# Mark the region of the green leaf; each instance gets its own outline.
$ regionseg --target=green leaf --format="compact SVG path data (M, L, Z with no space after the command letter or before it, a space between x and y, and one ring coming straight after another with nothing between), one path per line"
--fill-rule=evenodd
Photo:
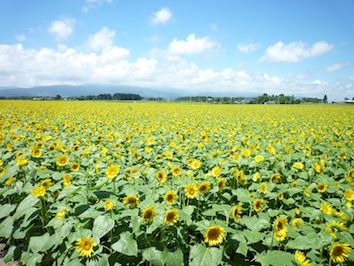
M52 236L48 233L43 234L45 235L39 236L32 236L29 241L29 249L33 251L35 253L42 251L42 252L47 251L53 247L54 246L60 244L61 241L58 239L56 235L52 235Z
M12 204L5 204L1 206L0 207L0 219L1 219L8 216L16 207L16 205Z
M114 227L115 223L110 217L100 215L102 216L98 216L94 221L93 226L93 240L99 242L99 239L105 235Z
M151 248L147 248L142 251L142 255L143 259L151 263L155 266L164 266L165 262L164 263L163 252L159 250L154 247L149 247Z
M178 266L183 265L183 253L181 249L177 249L174 251L169 251L166 249L164 249L163 253L163 257L165 261L166 265L167 266Z
M30 207L32 207L39 202L39 199L33 195L31 194L29 194L26 198L21 201L17 208L15 213L13 217L16 220L20 218L28 212L28 210L33 209Z
M182 221L186 221L188 223L190 220L191 222L193 211L194 213L194 207L189 205L189 206L184 207L180 212L179 210L179 216Z
M268 220L261 218L260 220L259 218L254 216L248 217L249 216L245 216L239 221L241 222L251 230L254 231L259 231L270 226L270 224Z
M64 198L66 198L71 195L81 190L81 187L77 187L73 185L71 185L67 187L62 190L59 195L57 199L58 201Z
M0 238L2 237L6 238L10 238L11 234L12 234L13 228L14 218L12 216L8 216L7 218L3 220L0 224Z
M42 255L35 253L24 251L21 256L21 262L25 264L26 265L40 265L42 261Z
M56 227L55 233L59 239L64 240L70 233L72 229L73 225L72 221L66 221L61 227L57 228Z
M95 259L89 260L86 261L86 266L107 266L111 265L109 263L108 254L101 253L101 254L95 257Z
M256 243L261 241L265 236L265 235L266 234L255 231L245 230L242 232L245 237L246 237L248 245L249 244Z
M244 255L246 258L247 256L248 248L247 241L243 234L239 233L237 233L232 236L232 240L237 241L238 241L238 246L236 248L236 253L238 253ZM230 243L232 243L231 241Z
M120 238L117 242L112 245L112 249L125 255L130 256L134 256L136 257L138 253L138 246L136 240L131 237L131 233L127 232L124 232L120 234Z
M198 245L194 246L193 246L190 251L190 266L203 266L218 265L221 263L222 257L222 252L219 248L213 247L207 247L201 244Z
M293 265L292 259L293 261L293 255L287 252L279 251L275 250L273 251L268 251L267 253L263 253L256 256L256 261L261 263L264 266L273 265L277 266L278 265Z
M318 238L316 233L311 233L311 234L304 236L299 236L295 239L294 240L290 240L286 245L288 248L292 249L305 250L309 249L314 248L316 249L318 246Z

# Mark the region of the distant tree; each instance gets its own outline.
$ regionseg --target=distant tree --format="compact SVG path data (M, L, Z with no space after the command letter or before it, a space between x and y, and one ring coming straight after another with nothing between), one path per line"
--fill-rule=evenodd
M324 95L323 102L323 103L327 103L327 95Z
M55 99L57 100L61 100L62 99L61 95L57 94L59 95L56 95Z

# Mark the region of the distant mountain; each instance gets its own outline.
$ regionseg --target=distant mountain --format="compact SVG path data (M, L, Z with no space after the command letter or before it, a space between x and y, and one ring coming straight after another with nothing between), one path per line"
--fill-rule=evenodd
M139 94L140 96L148 98L153 97L159 97L167 99L173 99L183 95L183 93L175 90L176 89L157 90L146 88L130 86L110 85L80 85L76 86L66 85L53 85L51 86L39 86L28 88L6 87L0 87L0 96L7 97L18 97L22 96L33 97L54 97L57 95L64 97L73 97L104 94L105 93L111 94L118 93L128 93Z

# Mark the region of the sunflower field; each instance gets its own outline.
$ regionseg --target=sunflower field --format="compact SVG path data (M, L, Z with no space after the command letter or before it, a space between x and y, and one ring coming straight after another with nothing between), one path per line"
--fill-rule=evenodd
M168 103L77 102L71 101L4 101L0 102L0 241L8 246L4 261L16 260L25 265L209 265L354 265L354 214L353 210L354 194L354 107L341 105L227 105Z

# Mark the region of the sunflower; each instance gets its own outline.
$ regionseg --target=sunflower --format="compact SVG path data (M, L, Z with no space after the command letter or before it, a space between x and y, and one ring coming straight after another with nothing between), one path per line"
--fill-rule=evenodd
M212 168L211 173L212 176L217 178L218 177L221 175L221 170L219 166L214 166L216 167Z
M108 199L106 199L104 206L105 210L108 211L112 210L114 208L115 204L114 202Z
M120 166L118 165L110 165L107 169L105 173L108 178L111 179L115 178L118 174L120 169Z
M78 171L80 167L80 164L76 162L75 162L71 164L71 170L74 172Z
M130 208L132 208L136 207L139 203L139 198L134 195L129 195L123 198L123 203L126 205L130 204Z
M313 167L315 171L315 172L319 173L323 173L324 169L324 167L323 167L319 164L316 162L314 162Z
M256 172L253 177L253 182L257 182L260 178L260 173L258 172Z
M56 163L58 166L62 166L66 165L69 161L69 158L65 155L61 155L59 156L58 157Z
M332 208L327 202L323 202L323 203L320 208L320 209L324 214L331 215L332 213Z
M307 259L303 252L296 250L294 256L296 262L298 262L298 265L303 266L311 266L311 263L309 259Z
M269 144L267 148L267 151L272 154L274 155L276 152L276 151L275 147L271 144Z
M249 157L251 154L251 150L247 149L245 149L241 151L242 155L245 157Z
M172 205L177 199L177 192L172 190L171 191L167 191L165 194L164 198L165 202L169 205Z
M154 206L149 206L145 208L142 212L142 221L144 222L151 223L156 215L156 210Z
M281 177L279 173L275 173L273 174L272 174L270 178L270 182L275 184L279 182L281 179Z
M93 248L98 245L90 238L88 238L83 236L81 239L76 241L76 251L80 253L81 255L82 256L87 258L91 257L94 252Z
M10 186L14 181L15 180L14 177L10 177L6 180L5 184L6 186Z
M264 159L265 158L261 155L257 155L257 157L256 155L254 159L255 161L256 162L258 163L263 161Z
M199 183L198 190L199 192L203 194L205 194L209 192L211 188L211 183L209 181L206 181L202 182L200 185Z
M288 230L287 226L288 222L287 218L283 217L279 217L279 218L275 220L274 225L274 237L277 241L281 241L285 240L285 239L287 235Z
M164 154L167 159L171 160L173 157L173 153L168 151L165 151Z
M241 217L242 213L242 203L241 203L237 204L237 205L233 207L232 212L232 216L235 222Z
M302 218L296 218L292 220L291 225L294 227L299 227L302 223L303 222Z
M42 155L42 151L40 149L36 148L31 151L31 155L36 158L40 158Z
M51 179L50 178L46 178L48 179L44 179L41 183L41 187L42 186L46 189L50 188L53 184Z
M349 256L351 249L350 245L346 243L335 243L331 246L330 253L330 258L333 262L338 263L342 263L346 261Z
M178 166L176 166L172 168L171 171L171 172L173 176L177 176L181 174L181 168Z
M163 170L159 170L156 174L157 179L161 184L165 184L167 180L167 176L165 172Z
M201 162L197 159L193 159L191 163L188 165L193 169L199 169L201 166Z
M263 183L260 184L260 188L261 192L265 195L267 194L267 184L263 182Z
M28 164L28 160L23 156L21 156L17 159L16 164L19 166L23 166Z
M65 209L63 209L61 210L56 213L56 217L54 218L58 219L61 219L65 217L67 210Z
M354 201L354 191L349 188L345 190L344 194L345 198L349 201Z
M210 246L216 246L222 244L222 243L225 238L225 234L224 236L225 229L218 225L214 226L210 226L207 230L204 236L204 241Z
M263 211L261 210L263 209L265 204L263 199L256 199L253 203L254 210L257 212Z
M70 186L72 184L71 180L71 176L68 174L64 174L63 177L64 181L63 182L64 188Z
M193 199L196 198L196 197L198 193L198 188L196 184L187 184L185 188L185 194L189 199Z
M226 179L224 178L222 178L218 180L217 185L219 188L219 192L222 192L226 186Z
M317 191L321 193L323 193L327 190L328 186L326 183L319 183L317 186Z
M304 168L304 164L300 162L295 162L293 165L294 168L301 170Z
M30 192L34 195L38 198L38 197L42 197L44 196L46 192L46 188L42 186L40 186L35 188Z
M169 210L165 212L164 218L164 222L170 226L172 226L177 223L178 219L179 219L178 210L174 208L174 209Z

